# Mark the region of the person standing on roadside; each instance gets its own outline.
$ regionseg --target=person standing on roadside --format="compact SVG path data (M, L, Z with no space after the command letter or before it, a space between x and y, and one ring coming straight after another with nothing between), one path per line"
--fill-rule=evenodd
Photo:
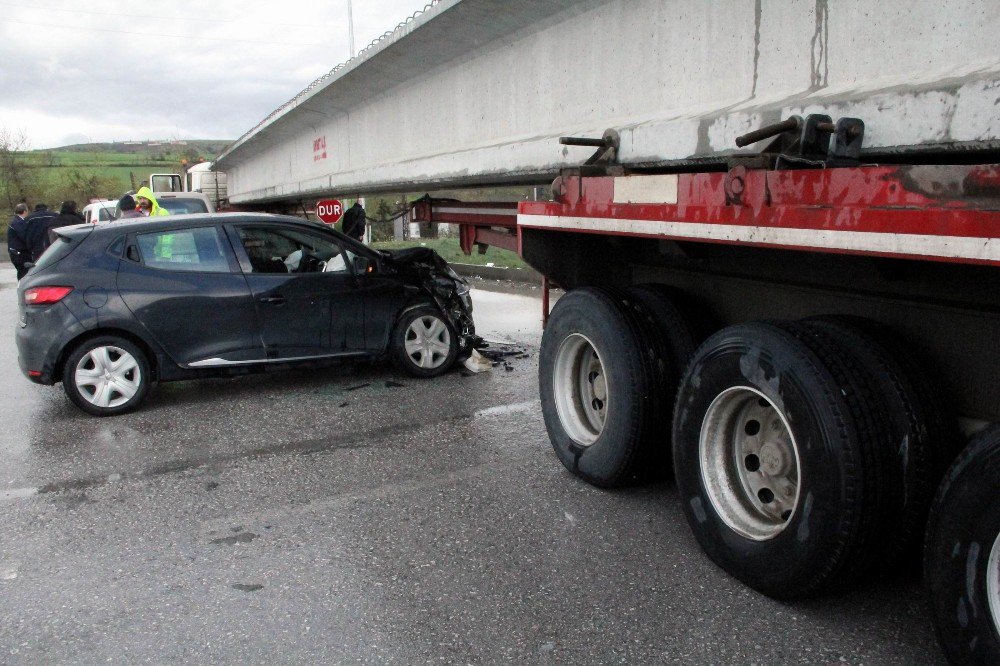
M366 226L366 218L365 211L360 202L356 201L354 205L345 212L342 225L342 230L344 234L360 242L364 241Z
M116 219L120 220L134 218L143 217L143 213L138 210L135 198L130 194L124 194L118 202L118 207L120 211L119 215Z
M47 246L46 242L50 222L56 218L56 214L48 209L47 204L40 203L35 206L34 211L25 220L25 228L24 237L27 249L30 254L30 261L35 262L41 255Z
M149 188L144 186L137 191L135 198L142 215L151 217L158 216L165 216L170 214L167 210L159 206L154 194Z
M78 211L76 202L72 200L67 200L61 204L59 215L49 220L45 223L45 232L42 237L44 242L42 249L35 258L35 262L55 239L55 234L51 231L57 228L85 223L85 219ZM34 257L34 248L32 251Z
M12 262L17 272L17 279L20 280L29 270L23 265L30 260L30 255L25 237L26 226L25 219L28 215L28 206L24 203L18 203L14 210L14 215L9 224L7 234L8 251Z

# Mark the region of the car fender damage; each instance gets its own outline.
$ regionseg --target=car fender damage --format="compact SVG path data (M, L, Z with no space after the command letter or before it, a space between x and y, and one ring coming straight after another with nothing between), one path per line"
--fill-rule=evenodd
M456 273L438 253L425 246L392 251L379 251L385 267L405 278L407 282L419 289L420 298L427 297L452 325L459 338L459 361L463 361L471 355L472 351L483 344L482 339L476 335L473 317L473 309L468 282ZM411 303L403 312L419 305Z

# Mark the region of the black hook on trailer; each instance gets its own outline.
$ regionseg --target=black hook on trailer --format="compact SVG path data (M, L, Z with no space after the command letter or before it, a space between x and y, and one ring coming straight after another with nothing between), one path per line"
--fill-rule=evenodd
M620 143L619 133L613 129L606 129L601 139L574 137L559 137L559 143L563 145L595 147L599 148L583 165L608 164L617 162Z
M773 137L779 138L762 150L761 154L777 155L779 162L784 161L800 165L825 166L846 166L855 165L859 162L864 133L864 122L856 118L841 118L835 124L830 116L822 114L809 114L804 120L798 116L792 116L787 119L738 136L734 142L740 148Z

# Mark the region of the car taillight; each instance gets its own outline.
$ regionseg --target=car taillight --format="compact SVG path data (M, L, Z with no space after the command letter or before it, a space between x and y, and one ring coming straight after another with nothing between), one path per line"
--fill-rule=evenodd
M57 303L70 293L73 289L72 287L58 286L45 286L27 289L24 294L25 302L26 305L47 305Z

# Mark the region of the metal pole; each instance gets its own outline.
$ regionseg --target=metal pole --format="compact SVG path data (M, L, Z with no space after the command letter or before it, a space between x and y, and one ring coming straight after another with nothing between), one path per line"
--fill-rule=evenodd
M348 19L349 29L349 46L351 59L356 55L355 51L354 30L353 20L352 3L352 0L347 0Z

